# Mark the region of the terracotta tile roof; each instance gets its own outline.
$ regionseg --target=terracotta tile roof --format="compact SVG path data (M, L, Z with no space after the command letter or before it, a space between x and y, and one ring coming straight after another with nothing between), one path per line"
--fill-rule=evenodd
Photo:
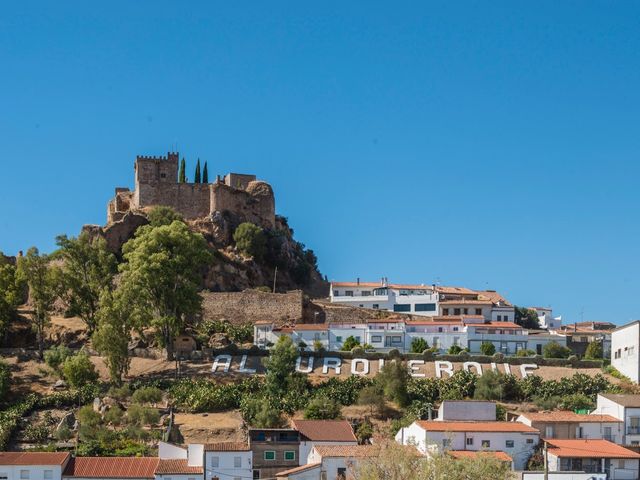
M600 439L586 439L558 440L554 439L552 440L547 440L548 446L548 453L557 457L570 458L617 458L640 459L640 454L608 441Z
M523 329L523 327L513 322L492 321L480 324L468 324L468 326L485 327L497 328L518 329Z
M448 450L446 453L455 458L475 458L485 456L491 456L501 461L508 462L512 462L512 457L505 452L501 451L480 451L458 450Z
M427 325L442 326L459 326L463 327L464 325L460 320L454 321L444 321L438 320L434 321L426 320L418 320L416 321L407 321L405 326L420 325L424 325L429 326Z
M69 453L57 452L0 452L0 465L14 465L18 466L43 465L62 465L69 459L70 455Z
M452 300L445 300L438 302L442 305L460 305L464 304L465 305L491 305L494 303L490 300L478 299L460 299L456 300L450 299Z
M465 294L469 295L478 293L476 291L469 289L465 287L460 287L440 286L436 286L436 290L440 293L449 294Z
M523 413L522 416L534 422L557 422L594 423L609 422L622 423L622 421L610 415L594 414L578 414L571 411L551 411L547 412Z
M308 464L297 467L291 469L276 473L276 477L286 476L297 473L321 467L321 463L311 463L309 464Z
M428 290L433 291L433 286L429 285L401 284L391 284L390 283L389 288L397 289L414 290Z
M160 459L155 471L156 474L204 474L203 466L189 466L187 459Z
M249 451L250 449L248 444L243 442L220 442L216 443L210 443L204 445L204 451L227 451L231 452L238 451Z
M510 307L513 305L504 298L501 294L496 291L492 290L485 290L483 291L479 291L479 298L482 297L486 298L492 301L492 303L496 304L500 303L501 306Z
M302 436L312 441L354 442L358 442L354 434L351 425L345 420L305 420L293 419L292 426L300 432Z
M616 403L625 407L640 408L640 395L624 394L600 394L601 396L610 400Z
M426 421L420 420L416 422L420 427L428 431L455 432L510 432L533 433L539 433L539 430L528 426L519 422L489 421L485 422L477 421Z
M317 323L319 324L297 324L292 327L295 330L327 330L328 328L328 324L321 324Z
M378 455L381 447L373 445L316 445L314 448L321 457L373 457Z
M104 478L114 479L117 478L130 478L153 479L159 460L157 457L75 457L70 460L63 473L63 477Z
M331 287L352 287L375 288L381 288L385 286L380 282L331 282Z

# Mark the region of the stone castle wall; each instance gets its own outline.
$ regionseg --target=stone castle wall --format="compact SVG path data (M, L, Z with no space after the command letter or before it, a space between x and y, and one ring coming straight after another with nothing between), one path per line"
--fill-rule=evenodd
M210 212L210 184L204 184L183 183L165 184L153 184L141 183L137 192L139 197L137 208L143 208L158 205L168 206L180 213L186 219L192 219L206 217Z
M253 323L258 320L271 321L277 324L287 323L301 320L303 316L303 292L298 290L285 293L270 293L253 290L246 290L242 292L202 292L203 302L203 319L219 319L223 318L233 323Z

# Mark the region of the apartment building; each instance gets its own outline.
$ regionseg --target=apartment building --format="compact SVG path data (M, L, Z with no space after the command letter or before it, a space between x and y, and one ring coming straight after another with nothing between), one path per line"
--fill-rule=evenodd
M622 445L640 446L640 395L620 394L610 394L598 394L596 402L596 408L591 414L609 415L623 422L623 438Z
M596 414L580 414L570 411L551 411L547 412L523 413L516 420L539 430L542 438L546 440L553 439L601 439L616 443L622 443L624 435L624 426L622 421L610 415Z
M268 428L264 429L256 428L250 428L248 433L249 441L249 445L252 455L252 468L253 466L252 478L257 479L274 478L278 472L283 471L300 466L299 452L300 450L300 434L296 429L290 428Z
M390 284L384 278L379 282L360 282L359 278L356 282L331 282L330 297L331 302L364 308L376 309L422 316L438 316L438 295L434 286L416 285Z
M634 382L638 383L640 380L640 321L635 321L615 329L611 333L611 365Z

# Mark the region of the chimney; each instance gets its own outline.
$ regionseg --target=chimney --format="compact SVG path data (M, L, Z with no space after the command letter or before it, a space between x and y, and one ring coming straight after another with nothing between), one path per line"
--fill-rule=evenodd
M360 279L358 276L356 283L359 287L360 284Z

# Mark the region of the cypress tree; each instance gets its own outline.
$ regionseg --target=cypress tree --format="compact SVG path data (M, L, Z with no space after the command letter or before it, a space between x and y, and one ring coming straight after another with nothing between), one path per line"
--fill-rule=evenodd
M203 168L202 183L209 183L208 180L208 168L206 160Z
M186 173L185 171L186 167L185 158L183 157L180 164L179 175L178 183L186 183Z
M194 183L201 183L201 175L200 162L199 158L198 158L196 166L195 173Z

